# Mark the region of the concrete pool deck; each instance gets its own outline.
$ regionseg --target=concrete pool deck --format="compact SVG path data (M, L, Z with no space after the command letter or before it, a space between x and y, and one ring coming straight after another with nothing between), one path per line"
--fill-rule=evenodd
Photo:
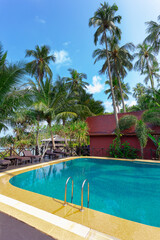
M10 178L21 173L45 166L62 162L74 159L76 160L76 157L72 157L65 159L61 159L29 166L7 171L0 173L0 210L17 219L22 221L54 238L59 239L110 239L133 240L158 240L160 237L160 228L153 227L116 217L86 208L83 212L79 211L80 207L73 204L69 204L64 207L62 201L15 187L9 183ZM159 161L146 161L150 164L156 163ZM127 159L118 159L122 161ZM135 159L137 161L144 161ZM107 160L108 158L102 158Z

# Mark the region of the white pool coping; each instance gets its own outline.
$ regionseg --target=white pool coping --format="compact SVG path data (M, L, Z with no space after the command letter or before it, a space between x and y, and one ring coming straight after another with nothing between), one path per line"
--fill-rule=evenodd
M52 224L64 230L66 230L79 236L83 238L87 238L91 231L94 231L90 228L85 226L71 221L55 215L45 211L32 206L21 202L17 200L11 198L0 194L0 202L4 204L14 208L28 214L47 222ZM106 235L107 234L103 234L103 239L110 240L117 240L119 239ZM95 231L95 232L99 233L96 231Z

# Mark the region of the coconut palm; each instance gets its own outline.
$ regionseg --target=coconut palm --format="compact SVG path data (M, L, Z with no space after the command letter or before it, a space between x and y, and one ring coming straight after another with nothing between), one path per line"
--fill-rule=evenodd
M68 70L70 73L71 77L69 77L65 78L66 82L70 88L72 92L76 94L76 96L81 89L85 89L89 84L87 82L83 81L83 79L87 79L87 75L83 73L78 73L77 70L73 69L68 69Z
M148 35L145 40L145 42L146 42L152 45L152 47L155 53L158 54L158 53L160 49L160 16L159 14L158 19L159 23L152 21L146 22L147 27L147 31Z
M110 64L112 75L112 77L114 73L117 77L119 85L122 103L123 107L123 111L126 112L124 100L123 91L121 84L121 78L124 78L127 74L127 70L131 70L133 67L132 63L130 62L133 60L133 56L130 54L129 50L133 50L135 48L134 47L133 43L128 43L120 47L116 38L112 38L114 39L108 39L109 46L109 50ZM100 73L104 73L108 67L108 64L106 50L104 49L98 49L94 51L93 56L94 57L96 57L95 62L95 63L99 60L100 60L104 59L105 61L100 72Z
M20 103L19 98L21 94L16 91L15 92L15 88L21 80L25 73L24 67L23 67L22 63L15 64L11 64L7 63L7 52L4 52L2 47L0 44L0 97L1 95L0 102L0 132L3 128L7 128L7 127L4 122L7 118Z
M159 70L159 66L157 62L153 62L150 68L150 73L148 69L147 68L144 72L144 76L146 73L146 76L144 80L144 81L147 85L150 80L150 74L154 83L154 79L156 79L159 84L160 82L160 77Z
M120 111L119 107L121 104L122 100L121 95L121 91L119 86L119 82L117 77L114 77L113 82L113 87L115 96L116 106L118 110L118 112ZM126 101L127 100L129 99L128 94L130 93L129 90L130 88L127 82L125 85L125 83L121 81L121 86L123 93L123 97ZM109 95L108 96L108 99L112 98L112 95L110 87L109 89L105 90L105 94ZM110 81L106 81L105 83L110 86Z
M52 84L52 80L50 78L46 78L46 82L42 81L41 84L37 83L37 84L32 81L30 81L31 91L35 99L34 104L35 109L43 115L43 119L47 121L50 132L53 145L53 148L55 148L54 137L53 138L52 125L52 121L59 117L72 116L77 116L75 112L70 112L70 109L65 108L65 112L63 107L68 104L66 101L65 93L66 94L65 90L62 86L58 88L57 86Z
M114 24L116 23L120 23L121 19L121 16L115 16L115 14L118 9L117 5L115 4L114 4L111 6L109 6L109 4L105 2L103 3L105 4L101 4L101 7L95 12L93 17L89 19L89 26L92 26L97 27L96 31L94 35L94 41L95 45L97 44L99 37L100 39L100 43L103 44L104 42L107 56L108 68L108 72L111 90L112 96L113 105L116 123L117 128L119 128L118 122L118 118L117 114L116 105L113 87L111 70L110 63L108 48L107 34L111 35L109 36L113 36L113 35L120 39L121 32L119 28Z
M49 66L50 61L55 62L55 57L53 54L49 55L50 53L50 49L48 46L44 45L40 47L37 45L36 44L35 50L26 50L26 57L33 57L34 59L34 60L26 64L26 68L29 73L33 76L34 76L38 79L39 83L43 80L43 77L49 76L51 79L52 75L52 72Z
M144 74L146 70L148 71L151 84L151 86L154 90L154 82L152 77L151 68L151 67L155 61L155 64L157 61L154 55L153 54L153 48L145 43L142 44L139 44L137 47L138 52L134 54L134 57L138 58L138 59L135 64L134 67L136 70L141 72L141 74Z

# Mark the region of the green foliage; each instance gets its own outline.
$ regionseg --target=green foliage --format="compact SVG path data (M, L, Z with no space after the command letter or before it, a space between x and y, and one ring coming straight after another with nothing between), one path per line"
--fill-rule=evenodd
M154 109L150 109L144 112L142 117L143 117L144 122L147 123L147 122L157 126L160 126L160 108L152 108Z
M154 143L157 148L157 154L159 157L160 159L160 137L159 136L155 137L150 134L148 134L148 136Z
M128 129L133 126L136 125L137 120L136 116L132 115L126 115L122 117L119 119L119 125L120 131L122 131Z
M54 126L53 124L52 130L54 134L57 134L64 138L69 139L69 144L70 146L77 145L79 146L86 145L88 140L88 135L87 137L88 131L88 126L86 122L84 121L76 121L69 124L64 125L66 126L55 124ZM71 140L75 139L74 140L74 141Z
M136 128L136 134L138 138L141 148L141 155L143 159L143 148L145 148L147 144L148 138L149 129L148 129L145 124L142 120L138 120L140 121L137 121Z
M130 146L128 142L127 141L120 146L118 148L115 142L115 141L114 139L113 144L110 144L109 151L109 155L110 157L119 158L134 159L136 159L138 157L137 152L138 154L138 149L135 148Z

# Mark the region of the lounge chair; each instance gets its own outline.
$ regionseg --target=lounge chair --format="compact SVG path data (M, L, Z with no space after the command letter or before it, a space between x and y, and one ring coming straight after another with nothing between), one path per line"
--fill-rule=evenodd
M9 160L4 160L0 159L0 166L1 166L5 168L7 168L10 164L11 166L11 161Z
M31 158L31 162L33 162L33 160L38 161L40 162L42 157L41 155L34 155L30 152L32 151L27 150L25 151L23 151L24 156L26 157L30 157Z
M55 156L57 155L50 150L48 150L45 152L45 156L49 156L49 160L51 156L53 160L53 157L57 157Z

